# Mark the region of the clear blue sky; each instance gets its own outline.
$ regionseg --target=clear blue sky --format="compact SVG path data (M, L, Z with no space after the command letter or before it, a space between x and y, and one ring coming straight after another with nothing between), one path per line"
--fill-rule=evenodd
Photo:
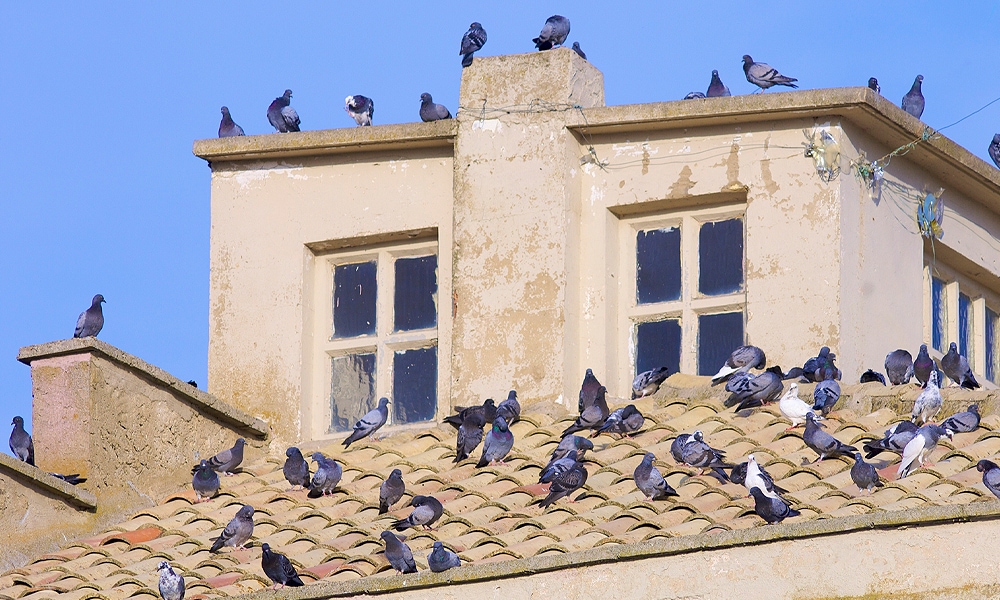
M996 62L998 7L997 2L784 2L749 10L750 2L426 2L417 3L177 2L63 3L0 2L0 85L9 111L0 135L0 268L6 302L0 326L0 420L5 426L16 413L30 421L30 369L14 360L18 347L70 337L77 317L96 292L106 296L106 326L99 338L205 387L208 325L209 168L190 153L192 140L215 136L223 104L249 134L271 133L264 113L270 101L289 87L304 130L354 126L342 108L345 95L360 93L375 98L375 124L416 121L420 93L427 91L455 112L460 74L459 40L471 21L481 21L490 36L483 55L526 52L547 16L558 12L572 19L571 41L578 41L605 78L608 105L672 100L706 88L713 68L736 95L755 90L743 77L741 58L746 52L798 79L803 89L862 85L876 75L886 97L898 103L917 73L924 74L925 123L941 128L1000 95L1000 77ZM993 134L1000 131L1000 102L946 132L982 158Z

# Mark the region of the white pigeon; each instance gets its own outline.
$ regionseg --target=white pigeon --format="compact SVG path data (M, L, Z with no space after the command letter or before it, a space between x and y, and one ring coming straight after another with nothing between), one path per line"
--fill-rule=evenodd
M787 392L783 395L778 404L781 414L791 421L791 425L788 429L792 429L800 425L804 425L806 420L806 415L813 412L812 407L798 397L798 387L797 383L791 383Z
M936 415L942 408L943 400L940 391L937 372L936 370L932 370L925 388L916 399L911 414L911 420L915 423L919 417L921 426L925 424Z
M953 432L937 425L929 424L920 428L914 437L904 447L900 464L897 474L897 480L905 477L914 470L913 463L917 461L919 468L924 465L928 454L933 451L942 435L952 439Z
M748 459L747 470L744 484L749 492L754 486L762 491L764 495L772 498L781 500L780 496L776 493L762 474L759 466L753 454L749 454Z

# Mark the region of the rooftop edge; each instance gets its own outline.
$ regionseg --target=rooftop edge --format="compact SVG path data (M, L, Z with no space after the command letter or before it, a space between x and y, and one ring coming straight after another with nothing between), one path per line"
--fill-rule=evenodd
M0 453L0 470L33 487L39 488L44 492L50 493L77 507L91 511L95 511L97 507L97 499L95 495L68 483L34 466L3 453Z

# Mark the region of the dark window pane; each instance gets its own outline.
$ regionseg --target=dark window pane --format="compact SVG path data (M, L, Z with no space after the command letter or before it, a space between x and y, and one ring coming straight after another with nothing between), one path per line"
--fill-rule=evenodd
M741 219L732 219L724 221L705 223L701 226L699 236L699 263L700 267L699 290L704 295L719 295L737 292L742 288L744 256L743 251L743 223Z
M667 366L671 374L679 372L681 337L681 331L680 320L673 320L639 323L636 327L636 374L661 367Z
M395 260L395 287L394 318L395 330L400 331L429 328L436 326L437 255L412 258L403 258Z
M959 295L959 352L968 359L970 364L974 364L974 355L973 357L974 345L972 339L974 330L973 326L971 301L970 297L961 293Z
M335 266L334 276L334 294L333 309L334 337L350 337L374 334L376 326L376 299L377 289L376 278L377 270L375 261L370 262Z
M1000 315L986 307L985 340L985 350L986 376L990 381L997 382L998 366L998 358L1000 358L1000 353L997 347L997 334L998 320L1000 320Z
M437 347L430 347L412 350L396 352L394 356L393 391L392 405L394 423L408 423L431 420L435 417L437 401L436 391L437 377Z
M939 351L943 351L946 324L947 318L945 296L944 298L945 287L945 283L941 280L937 278L932 278L932 346Z
M643 231L637 232L636 255L636 278L637 300L639 304L678 300L681 296L680 230L678 226L669 228Z
M331 420L329 432L350 431L357 420L377 405L375 398L375 375L376 357L374 353L366 353L334 357L332 361L331 394Z
M698 375L714 375L725 362L734 349L744 344L744 325L742 312L699 315L698 352Z

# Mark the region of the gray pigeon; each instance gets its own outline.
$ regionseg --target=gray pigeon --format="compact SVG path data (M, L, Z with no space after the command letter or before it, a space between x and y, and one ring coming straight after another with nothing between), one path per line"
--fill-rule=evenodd
M269 106L267 110L267 118L271 125L279 132L283 133L300 131L300 119L295 110L290 105L290 100L292 96L292 90L286 89L283 95L275 99Z
M214 539L210 552L215 553L224 546L229 546L238 549L242 549L253 534L254 526L253 518L254 510L252 506L248 505L244 505L238 511L234 517L227 525L218 537Z
M273 589L283 588L287 585L293 587L300 587L304 585L294 567L286 556L277 552L272 551L268 543L261 544L262 554L261 565L263 571L274 584Z
M903 349L898 349L889 353L886 357L884 366L889 380L892 385L903 385L908 383L913 376L914 368L912 356L909 352Z
M646 453L643 459L634 471L633 475L634 481L637 487L644 495L648 501L652 501L665 498L669 496L677 496L679 495L666 481L660 472L653 464L655 457L653 453Z
M310 481L310 469L300 450L296 447L289 447L286 451L286 460L282 469L284 476L289 483L294 488L300 489L309 487Z
M896 423L886 431L882 439L867 442L862 446L866 453L865 458L869 460L876 456L883 451L887 451L901 454L906 445L915 435L918 429L911 421L907 420Z
M941 426L955 433L966 433L974 431L978 428L981 418L979 411L978 404L973 404L969 406L967 411L959 412L954 414L943 421Z
M683 98L684 100L697 99L703 99L707 96L701 92L695 91L689 93Z
M668 368L664 366L657 369L646 371L637 375L632 382L632 398L635 399L652 395L656 393L663 382L669 375Z
M558 500L571 494L582 487L586 482L588 475L586 468L579 462L575 462L572 467L560 474L551 481L548 494L544 499L540 501L539 506L544 509L551 505Z
M459 54L463 56L462 63L463 68L470 66L473 61L473 54L484 46L487 40L487 34L480 23L474 21L470 26L468 31L463 36Z
M489 464L491 465L498 461L503 463L503 460L512 449L514 440L513 435L508 429L506 421L498 415L494 420L491 430L486 434L481 457L476 466L480 468Z
M743 55L743 67L747 80L758 87L763 91L775 85L780 85L796 88L799 87L792 82L797 82L797 79L784 76L768 64L755 62L750 55Z
M602 387L603 387L589 367L586 371L584 380L581 386L578 403L578 412L582 413L587 407L592 405L596 402Z
M227 106L221 107L222 119L219 127L218 138L243 136L245 135L244 130L237 124L233 120Z
M193 478L192 481L192 486L196 496L196 502L208 501L217 494L220 488L220 480L218 474L206 460L201 460L199 464L192 469Z
M419 115L422 121L427 122L447 119L451 119L452 116L446 107L440 104L434 103L431 95L425 92L420 95L421 105L419 111Z
M461 561L458 555L444 547L441 541L434 541L432 551L427 558L428 566L432 572L442 572L452 568L461 566Z
M883 486L875 466L869 463L865 462L860 453L856 452L854 456L855 463L850 470L852 481L858 486L859 492L866 489L871 495L873 488Z
M693 435L684 433L686 434L679 434L673 441L671 445L670 452L676 463L680 464L684 464L683 455L683 447L691 440Z
M416 573L417 571L415 562L410 548L404 543L394 534L390 531L383 531L380 536L385 545L385 554L391 566L399 573Z
M755 487L749 490L755 501L755 513L762 518L769 524L775 524L789 517L799 516L800 512L789 507L783 500L774 498L767 496L759 487Z
M625 407L616 410L609 415L602 426L595 431L591 436L592 437L602 433L617 434L624 438L628 437L642 428L645 421L644 417L632 403Z
M556 46L561 46L567 37L570 31L570 20L560 15L553 15L547 19L538 37L532 40L536 47L539 51L548 50Z
M928 424L921 427L910 442L904 447L898 472L897 479L903 478L913 471L915 460L921 468L927 457L934 450L941 436L947 436L950 440L954 433L938 425Z
M231 449L223 450L208 460L208 464L216 471L228 475L232 475L238 466L243 462L245 439L241 437L237 439L234 445Z
M707 97L724 97L731 96L731 93L727 86L724 85L720 78L717 70L713 70L711 81L706 94Z
M860 379L860 383L877 382L883 385L886 385L885 377L882 374L871 369L869 369L861 375Z
M967 389L976 389L980 387L966 358L958 353L956 342L951 342L948 353L941 358L941 368L947 376L960 386ZM941 386L941 381L937 383Z
M943 404L943 400L938 386L937 371L932 371L928 382L926 386L915 400L911 413L911 419L914 423L919 418L922 425L931 420L941 409Z
M550 461L546 467L541 470L539 476L539 483L550 483L572 468L575 463L579 462L579 453L575 450L571 450L565 456Z
M699 476L707 468L711 469L710 474L724 483L729 481L729 477L723 469L727 468L731 469L734 465L726 463L724 459L724 452L711 448L704 440L701 430L694 432L681 449L682 462L690 466L700 468Z
M173 571L168 562L162 560L158 566L159 578L158 589L163 600L183 600L185 593L185 582L182 576Z
M988 148L988 153L991 158L996 166L1000 169L1000 133L994 134L994 136Z
M572 45L572 49L582 58L587 61L587 57L586 55L582 50L580 46L579 42L574 42Z
M20 460L34 466L34 457L33 442L31 437L24 428L24 422L23 418L19 416L15 416L12 421L13 429L9 439L9 446L14 456Z
M316 498L322 496L332 495L335 489L342 479L342 467L335 460L328 458L320 452L314 452L311 457L318 466L310 484L309 498Z
M401 499L405 491L405 483L401 476L401 470L397 468L390 473L389 477L385 479L380 488L379 499L379 514L383 514L387 513L390 507Z
M86 482L87 478L79 477L79 474L69 474L65 475L56 473L48 473L51 475L68 483L72 485L77 485Z
M840 398L841 390L839 383L834 379L827 379L819 382L814 389L814 401L813 410L821 412L824 417L830 413Z
M738 371L730 375L725 388L732 394L723 402L727 406L737 405L736 412L755 407L759 407L780 397L784 388L781 376L770 371L766 371L756 376L745 370L749 367L743 367Z
M589 429L594 431L604 424L610 413L609 409L606 402L606 387L600 386L597 396L593 403L584 408L580 415L575 422L562 432L561 437L564 437L570 434Z
M805 444L813 450L820 456L813 462L820 462L825 458L838 454L850 457L858 450L855 447L844 444L832 436L821 429L822 425L816 420L815 414L810 412L806 416L806 426L802 437Z
M732 352L724 364L720 369L712 378L712 385L717 385L728 380L732 375L741 369L746 372L749 368L758 369L763 369L766 363L766 357L763 350L755 346L749 345L744 345L739 347Z
M376 431L386 423L388 416L388 406L389 402L387 398L383 397L379 401L378 407L370 411L366 414L354 425L354 429L350 436L344 440L343 445L346 447L366 436L371 438Z
M457 428L461 426L464 421L474 414L480 414L484 423L492 423L497 413L497 408L493 399L489 398L481 406L463 407L455 407L458 413L444 418L444 422L448 423Z
M566 456L572 451L577 451L579 461L583 459L584 455L587 450L593 450L594 446L591 441L583 437L574 435L563 437L550 458L550 463Z
M913 363L913 372L914 376L922 386L927 384L931 372L936 369L935 363L928 353L926 344L921 344L918 354Z
M521 408L517 398L517 394L515 390L510 390L507 398L497 406L497 416L502 416L509 426L516 422L519 419Z
M911 115L919 119L924 111L925 101L921 91L921 86L923 79L923 75L917 75L910 90L903 98L901 102L902 109Z
M104 319L101 304L106 302L102 294L98 294L93 297L91 306L79 315L76 325L73 337L77 338L96 337L102 329L104 324Z
M880 93L880 87L876 78L871 76L868 81L868 87L877 93Z
M396 531L403 531L409 528L415 528L420 526L424 529L432 529L431 525L439 519L443 513L443 504L432 496L417 495L412 498L410 505L414 507L413 511L404 519L395 521L393 526Z
M1000 468L993 461L983 459L977 463L977 470L983 473L983 482L986 488L1000 499Z
M358 126L371 126L374 112L374 104L373 100L362 95L352 95L345 98L345 110L354 120Z
M823 346L819 351L818 355L807 360L803 366L801 375L810 382L818 382L829 379L841 380L842 372L836 367L835 362L836 355L830 351L829 347Z
M456 452L456 456L453 462L457 463L468 458L473 450L483 441L484 433L483 429L485 422L482 412L471 413L468 418L464 419L457 433Z

